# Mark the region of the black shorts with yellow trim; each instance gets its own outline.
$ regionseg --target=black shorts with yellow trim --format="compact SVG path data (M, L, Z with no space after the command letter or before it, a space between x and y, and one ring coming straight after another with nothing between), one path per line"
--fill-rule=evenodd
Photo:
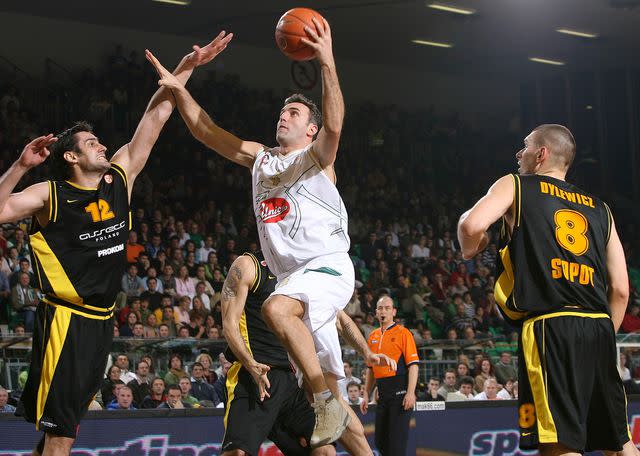
M42 300L37 309L33 338L32 358L27 381L16 414L35 424L38 430L64 437L75 438L80 421L86 412L102 381L113 337L113 312L99 316L94 314L100 312L89 310L81 311L46 300Z
M533 449L544 443L559 443L578 452L599 450L620 451L625 443L631 438L627 420L626 397L616 364L616 344L614 328L610 317L604 313L589 313L579 310L557 312L530 318L524 321L520 336L519 351L519 409L520 449Z
M315 424L315 414L302 389L298 387L297 379L291 370L273 368L267 373L270 384L270 396L260 403L257 387L248 371L242 367L240 363L234 362L227 375L227 401L225 419L225 434L222 447L223 451L241 450L250 455L258 455L260 447L267 438L275 443L284 455L307 455L312 452L308 444Z

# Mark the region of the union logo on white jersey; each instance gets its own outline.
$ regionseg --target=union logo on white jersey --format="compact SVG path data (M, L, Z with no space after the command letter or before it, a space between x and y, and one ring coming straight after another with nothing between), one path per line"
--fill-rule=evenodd
M285 276L317 257L338 253L347 253L350 245L348 234L348 217L345 206L335 185L323 171L314 155L312 145L306 148L294 151L285 156L279 154L275 148L259 151L252 171L254 210L260 235L261 248L272 271L280 278Z

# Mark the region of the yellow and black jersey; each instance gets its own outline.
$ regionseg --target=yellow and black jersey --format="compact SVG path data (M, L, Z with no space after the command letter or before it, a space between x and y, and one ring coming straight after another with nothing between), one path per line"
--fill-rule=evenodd
M515 192L513 211L514 215L513 233L509 234L507 224L503 222L496 273L495 297L505 317L513 323L522 319L567 308L590 312L609 312L607 294L606 246L610 235L612 219L608 206L597 198L567 182L546 176L532 175L522 176L512 175Z
M96 188L84 188L68 181L49 181L49 223L42 228L34 217L30 241L32 248L32 260L41 289L45 294L45 302L54 305L62 305L81 315L92 318L105 319L112 315L116 295L121 288L121 280L126 264L125 246L130 228L130 211L128 197L128 185L126 173L120 166L113 163Z
M262 317L261 311L262 305L275 289L277 280L268 268L265 259L261 252L243 254L253 260L255 268L255 278L248 294L240 322L240 332L250 353L256 361L273 367L290 368L290 364L287 353L275 334L269 329ZM238 360L228 346L224 354L231 363Z

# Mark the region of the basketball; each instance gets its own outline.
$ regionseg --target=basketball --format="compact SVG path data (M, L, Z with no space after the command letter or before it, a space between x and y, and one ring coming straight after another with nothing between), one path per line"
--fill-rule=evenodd
M283 53L292 60L302 61L303 60L310 60L314 58L314 50L301 42L301 38L309 38L304 29L306 25L315 30L315 26L312 20L315 17L322 25L323 17L317 12L308 8L293 8L283 14L277 23L275 34L276 43Z

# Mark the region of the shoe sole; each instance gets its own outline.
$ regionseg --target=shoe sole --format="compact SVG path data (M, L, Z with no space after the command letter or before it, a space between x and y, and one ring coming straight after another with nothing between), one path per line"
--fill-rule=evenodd
M343 421L342 425L338 427L335 433L330 437L320 441L316 443L310 443L311 448L315 448L330 444L339 439L346 429L351 421L351 417L349 413L346 413L345 418Z

